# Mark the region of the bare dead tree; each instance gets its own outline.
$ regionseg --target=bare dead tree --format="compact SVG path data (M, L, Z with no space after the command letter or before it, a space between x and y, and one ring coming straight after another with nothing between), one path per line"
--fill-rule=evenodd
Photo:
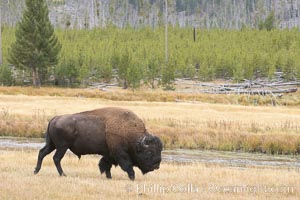
M3 61L2 60L2 22L1 18L2 12L1 11L2 5L2 1L0 1L0 64L1 66Z
M167 64L168 60L168 5L167 0L165 0L165 16L166 14L165 21L165 61Z

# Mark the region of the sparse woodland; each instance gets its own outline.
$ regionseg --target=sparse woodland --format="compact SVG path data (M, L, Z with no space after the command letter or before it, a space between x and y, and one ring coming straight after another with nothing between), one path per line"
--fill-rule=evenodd
M271 11L274 11L276 19L276 25L280 28L286 28L299 27L299 12L300 0L167 0L168 6L168 21L172 26L177 25L181 27L193 26L208 29L214 28L231 29L239 29L245 26L252 28L258 27L260 21L265 20ZM153 28L165 24L165 0L47 0L50 11L50 18L52 22L56 27L67 28L86 28L91 29L97 27L105 27L112 24L120 28L130 26L135 28L148 26ZM11 26L15 25L22 16L22 12L25 6L25 0L1 0L2 5L1 7L3 19L3 24Z
M300 36L298 28L298 2L260 0L250 1L204 1L180 1L182 0L168 1L168 63L165 62L165 22L164 1L139 1L135 0L121 1L117 0L105 1L78 1L67 0L63 1L48 1L50 12L50 18L56 29L56 34L62 46L58 64L40 72L42 84L66 86L86 86L90 83L116 80L125 88L138 88L142 84L153 88L159 85L169 85L176 78L189 78L204 81L210 81L216 79L227 79L238 81L245 79L267 78L272 79L276 71L283 71L285 80L294 80L300 77ZM2 0L2 26L3 66L0 73L0 83L6 85L22 85L30 81L30 71L15 70L10 74L11 67L8 63L8 53L15 38L15 24L21 16L19 11L25 6L21 3L10 1ZM193 29L195 26L195 38ZM296 27L291 29L284 28Z
M127 83L131 87L138 87L142 79L152 87L155 80L174 79L174 77L189 78L194 78L207 81L219 78L232 79L238 81L244 79L254 79L260 77L272 77L275 71L283 71L287 80L299 78L300 72L300 35L298 30L271 30L273 31L247 29L243 30L196 30L196 41L193 40L193 30L189 28L169 27L169 63L165 64L164 32L163 28L152 29L148 28L135 29L131 28L121 29L114 27L109 27L104 29L100 28L91 30L66 30L60 29L56 30L56 34L62 46L59 62L55 68L50 68L45 72L43 82L49 84L54 84L51 80L52 75L56 77L58 85L73 84L82 85L95 81L110 81L117 72L121 83ZM14 39L14 28L3 27L3 49L4 65L7 65L7 57L10 46ZM24 78L18 74L15 81Z

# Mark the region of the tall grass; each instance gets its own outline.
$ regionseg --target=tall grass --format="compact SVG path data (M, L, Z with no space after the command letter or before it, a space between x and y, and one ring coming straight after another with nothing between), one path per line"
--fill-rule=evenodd
M3 108L0 112L0 135L5 136L29 137L44 137L44 132L46 129L48 121L51 117L46 115L43 110L38 110L40 109L35 110L28 116L17 115L9 112L9 108Z
M164 91L159 89L153 90L146 89L142 89L134 91L128 90L112 89L107 92L95 89L74 89L66 88L44 87L39 89L30 87L0 87L0 94L7 95L15 95L44 96L78 97L94 98L98 98L115 101L138 101L161 102L171 102L180 101L199 102L216 103L238 105L252 105L257 106L264 105L271 106L275 105L294 106L300 106L300 91L293 94L286 94L282 97L265 96L253 95L236 95L232 94L228 95L224 94L225 95L218 94L216 95L212 94L190 93L183 93L175 91Z
M165 148L189 148L253 152L260 152L274 154L296 154L300 153L300 110L293 107L249 107L230 105L199 103L195 104L191 103L175 103L169 102L165 103L157 102L135 101L111 101L95 98L62 97L11 95L0 95L0 135L5 136L32 137L43 137L49 120L56 115L72 113L109 106L116 106L129 108L139 115L144 121L148 130L153 133L159 136L163 141Z
M112 169L113 180L107 180L104 175L100 175L98 168L99 156L85 156L79 160L77 157L71 154L66 154L62 161L62 166L68 177L59 177L52 159L52 155L45 157L41 171L38 175L33 175L33 170L35 166L38 152L26 151L16 151L0 150L0 199L14 199L19 200L26 199L42 199L46 200L51 199L67 200L72 199L104 199L108 200L117 199L200 199L300 199L299 183L300 175L295 169L285 169L247 168L243 170L215 165L193 164L184 164L168 163L162 162L160 169L149 173L143 176L141 172L135 168L136 174L136 180L133 182L128 179L127 174L118 167ZM261 187L268 190L258 190L257 187ZM248 187L249 189L242 190L243 187ZM233 190L234 187L240 190ZM172 189L167 191L168 187Z

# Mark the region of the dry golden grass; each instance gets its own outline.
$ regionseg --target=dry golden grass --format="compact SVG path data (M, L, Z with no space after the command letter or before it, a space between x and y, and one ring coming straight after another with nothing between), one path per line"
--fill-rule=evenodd
M133 92L132 90L110 89L108 93L97 89L76 89L66 88L44 87L39 89L30 87L0 87L0 94L7 95L20 95L20 94L32 96L52 96L75 97L98 98L115 101L143 101L162 102L187 101L198 101L210 103L235 104L236 105L274 105L296 106L300 106L300 89L297 93L287 94L280 98L276 98L273 96L269 96L235 95L215 95L211 94L191 93L185 93L174 91L164 91L160 89L150 90L152 89L142 88Z
M98 165L99 156L83 156L80 161L72 154L67 154L62 161L62 165L68 177L59 177L53 162L51 154L45 158L41 171L38 175L33 175L33 170L35 166L38 152L30 150L26 151L16 150L0 150L0 199L6 200L39 199L58 199L62 200L103 199L109 200L114 199L193 199L300 199L300 172L295 169L266 169L249 168L245 169L231 168L213 165L195 164L188 164L162 163L161 168L144 176L136 168L136 180L133 182L129 180L126 174L118 167L112 169L113 180L107 180L104 176L99 174Z
M125 107L132 110L140 116L145 122L148 129L155 134L161 137L164 143L166 148L194 148L224 150L240 150L250 152L261 152L285 154L293 154L300 153L300 109L296 107L280 107L248 106L200 103L153 102L141 101L113 101L96 98L47 96L7 95L0 95L0 135L4 135L28 137L42 137L46 128L49 119L56 115L63 114L74 113L109 106L114 106Z

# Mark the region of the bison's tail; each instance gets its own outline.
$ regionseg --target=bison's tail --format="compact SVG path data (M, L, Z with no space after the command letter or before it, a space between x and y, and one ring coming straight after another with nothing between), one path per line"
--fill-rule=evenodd
M46 144L48 145L52 145L53 144L50 136L49 130L51 122L55 119L55 117L53 118L49 121L47 129L45 135Z
M48 130L45 134L45 138L46 142L47 145L52 143L52 141L50 137Z

